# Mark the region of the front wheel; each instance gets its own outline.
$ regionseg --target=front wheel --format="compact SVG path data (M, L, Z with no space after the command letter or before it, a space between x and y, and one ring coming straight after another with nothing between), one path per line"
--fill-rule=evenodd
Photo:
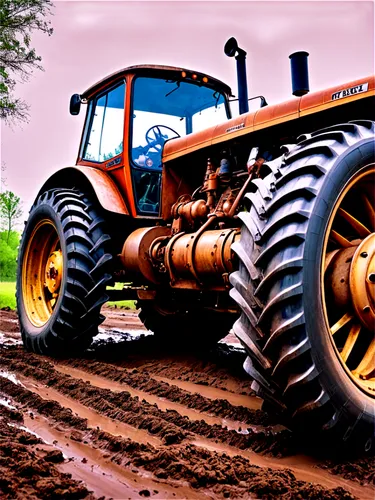
M244 367L254 379L253 388L285 417L290 426L310 435L319 432L365 451L373 450L375 409L375 190L374 122L359 121L332 127L303 136L297 145L289 147L285 155L265 165L265 177L253 183L253 190L246 195L250 207L239 216L243 222L240 241L232 246L240 260L240 269L229 277L233 287L231 294L244 312L233 328L249 355Z
M98 326L104 318L100 314L101 305L107 301L106 286L112 278L108 271L113 256L107 252L110 238L103 230L105 222L99 215L92 201L84 194L76 190L62 189L54 189L40 194L32 208L24 230L19 250L16 297L22 338L26 349L39 353L54 355L70 354L89 346Z

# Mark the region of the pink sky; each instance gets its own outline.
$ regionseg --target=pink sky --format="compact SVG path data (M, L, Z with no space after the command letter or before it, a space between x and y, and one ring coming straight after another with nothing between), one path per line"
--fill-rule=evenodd
M33 36L33 43L42 59L45 72L36 72L29 82L18 86L17 94L31 105L30 123L12 128L1 126L1 159L6 165L7 188L15 192L24 200L25 215L43 182L56 170L75 163L84 114L74 117L68 113L69 95L82 92L93 83L120 68L135 64L151 63L181 66L204 72L223 80L231 86L233 93L237 93L235 61L224 56L223 45L230 36L235 36L247 53L249 96L263 94L270 104L292 98L288 55L297 50L309 51L310 87L312 91L353 80L374 73L374 3L358 1L313 2L255 1L198 2L56 1L52 21L55 32L51 38L39 35Z

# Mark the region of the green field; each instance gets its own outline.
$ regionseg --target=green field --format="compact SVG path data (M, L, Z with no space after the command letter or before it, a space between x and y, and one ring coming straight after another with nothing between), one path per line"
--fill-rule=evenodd
M14 310L16 309L15 288L16 285L15 282L0 282L0 308L9 307ZM105 304L109 306L113 307L135 309L135 301L120 301L118 302L109 302ZM122 284L117 282L114 289L122 289Z
M15 282L0 282L0 308L9 307L12 309L16 309L16 305L15 290L16 286Z
M105 305L112 307L124 308L135 309L135 302L131 300L123 300L125 301L107 302ZM123 285L123 283L115 283L115 287L107 287L109 290L114 289L118 290L122 289Z
M115 301L117 302L110 301L104 304L105 306L121 308L128 309L136 309L135 302L130 300L128 301Z

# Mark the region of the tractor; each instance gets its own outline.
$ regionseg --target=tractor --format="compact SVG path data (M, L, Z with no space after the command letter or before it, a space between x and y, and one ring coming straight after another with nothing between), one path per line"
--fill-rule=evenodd
M178 67L147 65L131 66L112 74L70 100L70 113L76 116L86 104L86 114L76 165L56 171L40 189L25 224L18 257L17 304L22 338L26 350L53 356L70 356L88 348L104 319L100 309L109 300L136 300L142 322L159 339L169 339L196 349L209 348L232 329L246 351L245 369L252 379L251 386L264 401L267 409L278 413L291 429L332 439L368 452L374 449L375 383L375 177L374 141L375 80L373 75L310 94L306 51L290 55L294 97L283 103L269 106L261 95L261 108L249 112L244 52L232 37L225 46L225 53L237 60L239 115L231 118L231 88L207 74Z

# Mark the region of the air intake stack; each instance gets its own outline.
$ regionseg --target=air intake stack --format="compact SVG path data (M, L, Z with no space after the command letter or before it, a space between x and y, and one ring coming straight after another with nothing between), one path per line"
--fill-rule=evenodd
M304 51L299 51L294 53L289 56L291 63L291 72L293 95L300 97L308 93L310 89L309 88L308 65L308 58L309 54Z

